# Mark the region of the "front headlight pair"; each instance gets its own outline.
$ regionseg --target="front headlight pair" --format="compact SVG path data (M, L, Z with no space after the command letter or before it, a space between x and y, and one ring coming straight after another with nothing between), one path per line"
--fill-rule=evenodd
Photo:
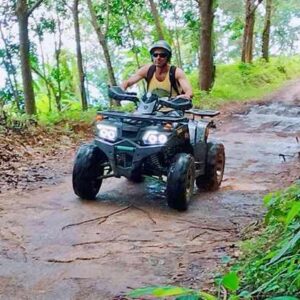
M111 141L116 141L117 137L117 128L113 126L101 124L97 124L96 126L98 131L98 136L103 139Z
M149 145L158 145L156 144L162 145L166 143L168 139L168 138L167 134L157 131L153 130L149 130L148 132L147 130L143 136L142 140L144 144Z
M162 145L166 143L168 139L168 135L165 133L160 132L155 130L150 130L145 132L142 138L143 143L146 145ZM98 136L103 139L113 142L117 140L118 132L116 127L99 123L99 124L96 125L98 132Z

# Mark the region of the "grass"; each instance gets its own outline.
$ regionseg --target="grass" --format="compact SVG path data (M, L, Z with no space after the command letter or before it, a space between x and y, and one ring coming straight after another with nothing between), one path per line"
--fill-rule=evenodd
M236 63L224 65L217 65L216 72L216 79L213 88L209 94L202 92L198 89L198 76L196 71L191 74L189 78L193 87L195 96L193 102L196 107L207 108L214 108L227 102L239 101L239 102L248 100L261 98L271 92L283 85L286 81L300 76L300 56L296 56L292 57L275 57L271 58L269 64L263 60L255 61L251 64Z

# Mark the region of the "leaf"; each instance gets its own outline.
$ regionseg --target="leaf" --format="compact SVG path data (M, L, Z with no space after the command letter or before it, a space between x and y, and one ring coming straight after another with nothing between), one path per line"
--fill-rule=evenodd
M141 296L149 295L153 295L153 291L154 291L158 288L156 287L146 287L142 288L136 289L128 293L127 295L133 298L137 298Z
M279 296L277 297L268 298L265 300L298 300L300 299L295 297L289 296Z
M264 195L263 201L265 205L265 206L269 205L269 204L273 198L274 194L272 193L267 194L265 197Z
M150 286L152 287L147 287L136 289L127 294L129 295L128 296L135 298L142 296L149 295L160 297L173 296L181 295L185 295L189 293L191 293L194 291L191 289L184 288L173 286Z
M275 255L267 265L267 266L272 264L281 258L285 253L293 248L300 238L300 230L290 241L283 245L285 246L283 247L278 251L277 255Z
M238 296L246 299L251 299L251 293L249 291L245 290L241 292L240 293Z
M199 296L195 295L188 295L184 296L180 296L174 299L177 300L198 300L200 299Z
M189 293L193 292L193 290L185 288L183 288L172 286L168 286L159 288L155 291L154 292L154 296L162 297L169 296L183 295Z
M286 226L288 226L294 218L298 215L300 215L300 202L296 202L296 204L295 202L289 212L285 221L286 222Z
M222 281L223 282L221 282L224 287L232 291L236 291L239 287L239 280L238 276L236 272L231 272L223 276Z
M199 294L201 297L201 299L206 300L217 300L217 298L207 293L203 292L199 292Z

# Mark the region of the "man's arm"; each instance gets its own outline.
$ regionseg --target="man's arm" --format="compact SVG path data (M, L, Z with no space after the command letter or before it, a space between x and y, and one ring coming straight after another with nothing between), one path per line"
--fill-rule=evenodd
M179 95L181 98L182 96L187 98L190 99L193 97L193 93L191 85L188 80L183 70L179 68L176 68L175 78L179 83L183 91L183 94Z
M125 90L129 87L143 79L146 78L148 70L151 64L148 64L142 67L133 75L128 79L122 82L121 87Z

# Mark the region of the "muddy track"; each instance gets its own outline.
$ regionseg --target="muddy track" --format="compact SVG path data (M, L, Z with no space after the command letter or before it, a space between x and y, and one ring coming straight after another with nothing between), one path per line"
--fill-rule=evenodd
M219 140L225 144L226 154L226 168L224 181L220 190L213 193L201 193L196 191L188 211L181 213L171 210L167 207L164 193L165 185L149 178L142 184L133 184L124 179L106 179L95 202L81 201L72 193L70 174L59 184L28 192L16 193L2 193L0 199L0 299L112 299L117 295L130 289L146 285L165 284L175 284L199 288L207 287L224 255L238 255L237 243L242 237L264 213L261 202L262 196L271 190L288 185L299 177L299 162L298 158L300 147L298 140L300 136L300 85L299 80L265 101L241 106L235 105L223 109L223 116L216 120L217 129L211 132L211 138ZM70 155L66 164L68 170L74 155Z

